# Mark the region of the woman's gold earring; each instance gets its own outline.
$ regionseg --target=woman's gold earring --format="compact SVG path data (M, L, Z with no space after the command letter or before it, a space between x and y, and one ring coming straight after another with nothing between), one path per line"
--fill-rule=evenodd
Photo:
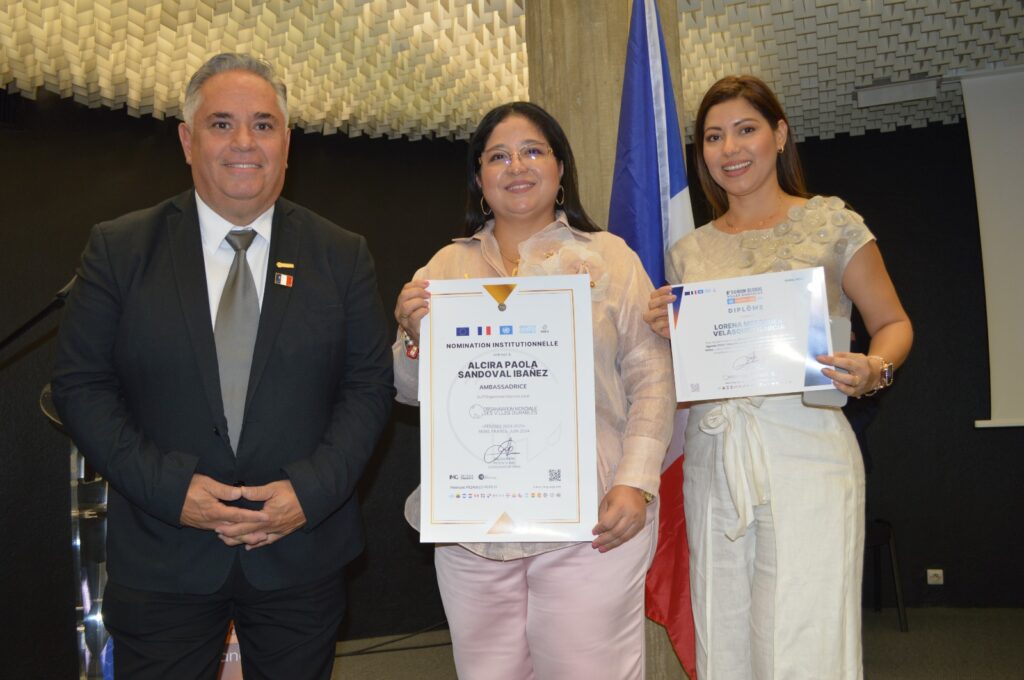
M563 186L559 184L559 189L556 195L556 204L560 206L564 205L565 195L565 191Z
M483 196L481 196L480 203L481 212L482 212L484 216L491 216L492 212L487 205Z

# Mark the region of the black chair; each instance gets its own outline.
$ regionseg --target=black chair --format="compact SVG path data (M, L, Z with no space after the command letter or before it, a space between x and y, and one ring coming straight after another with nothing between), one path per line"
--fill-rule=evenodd
M884 547L888 549L896 597L899 620L899 625L901 632L908 632L908 622L903 597L897 557L895 533L892 526L888 521L881 519L876 519L866 523L865 536L865 551L872 550L874 581L874 605L875 611L882 611L882 577L881 552Z

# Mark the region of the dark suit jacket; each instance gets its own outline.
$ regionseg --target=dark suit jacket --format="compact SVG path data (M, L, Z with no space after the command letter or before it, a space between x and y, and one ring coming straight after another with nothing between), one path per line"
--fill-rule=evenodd
M210 593L223 584L237 552L248 580L260 590L277 589L309 582L338 570L362 550L363 538L355 488L389 414L393 388L389 340L371 259L363 239L284 199L276 201L263 302L237 458L231 450L222 403L194 192L190 191L153 207L93 227L61 329L53 387L54 401L69 433L92 466L110 483L108 515L108 571L112 581L130 587L161 592ZM308 525L269 546L250 551L225 546L214 533L181 526L178 520L193 472L230 484L259 485L286 478L292 481ZM273 283L276 271L294 276L292 288Z

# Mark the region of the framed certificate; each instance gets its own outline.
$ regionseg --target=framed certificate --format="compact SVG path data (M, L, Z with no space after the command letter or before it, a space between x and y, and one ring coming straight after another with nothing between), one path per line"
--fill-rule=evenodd
M833 389L831 381L820 372L824 367L815 356L832 353L824 269L817 267L672 286L676 299L669 307L669 321L677 400L683 402Z
M430 312L421 322L419 380L421 419L421 542L581 541L592 539L591 531L597 520L597 478L591 300L588 275L430 281Z

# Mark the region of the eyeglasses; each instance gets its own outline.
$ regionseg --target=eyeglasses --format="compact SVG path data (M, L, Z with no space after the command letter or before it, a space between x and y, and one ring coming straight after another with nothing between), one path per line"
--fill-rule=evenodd
M479 161L482 166L494 167L509 166L513 163L513 159L517 158L522 164L532 164L543 160L553 153L553 149L549 145L527 144L514 151L510 151L503 149L494 149L486 152L480 156Z

